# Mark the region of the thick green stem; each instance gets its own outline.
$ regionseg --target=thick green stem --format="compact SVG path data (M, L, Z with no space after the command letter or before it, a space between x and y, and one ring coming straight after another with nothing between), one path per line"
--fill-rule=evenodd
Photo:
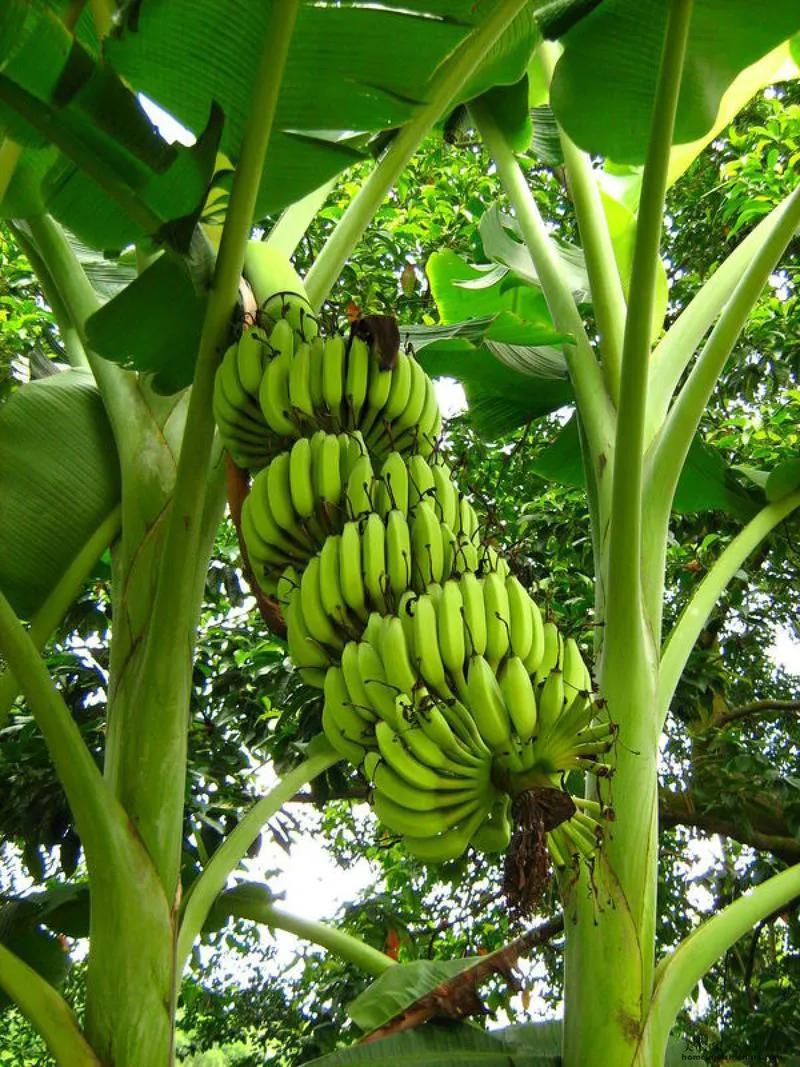
M598 1049L602 1049L602 1062L609 1067L629 1067L637 1047L653 984L658 842L657 813L657 638L642 595L642 571L653 564L642 544L643 445L654 291L669 154L691 10L691 0L673 0L657 89L639 217L623 347L619 403L613 457L613 487L610 505L606 496L599 499L601 574L606 574L604 623L598 683L611 717L619 726L619 742L613 758L615 773L611 795L616 813L595 871L596 891L584 880L566 887L566 913L575 915L576 925L566 923L564 1067L579 1067L598 1062Z
M191 666L197 608L194 599L197 557L214 428L212 412L213 383L217 365L227 347L249 232L262 173L283 71L300 0L289 0L274 7L264 42L222 236L203 327L149 631L139 671L143 698L121 748L124 756L116 770L116 785L120 796L151 852L169 897L174 897L178 883L184 791L188 703L191 683Z
M656 983L641 1043L640 1054L634 1062L636 1067L641 1064L662 1063L666 1050L667 1039L678 1013L694 987L718 959L741 937L765 918L785 905L800 894L800 863L768 879L709 919L684 939L678 947L660 963L656 973Z
M319 945L340 958L358 967L367 973L377 977L396 964L393 959L354 936L320 921L310 920L290 913L268 901L250 902L235 898L227 899L224 894L217 902L232 917L250 920L292 933L302 939Z
M614 465L607 601L606 634L625 644L638 638L641 591L643 475L644 439L653 312L663 210L671 145L693 0L672 0L654 107L638 217L622 359L622 373Z
M599 332L604 374L609 395L616 405L619 399L621 358L626 312L625 296L599 189L589 156L578 148L560 127L559 132L567 179L582 242L592 297L592 305ZM544 41L540 47L542 58L548 77L552 75L560 50L559 46Z
M716 270L658 343L652 354L647 423L647 441L648 445L662 424L676 387L701 341L727 302L752 259L782 220L792 200L793 193L787 196L734 250Z
M35 648L39 651L59 624L80 592L97 560L119 532L120 520L120 508L116 507L104 520L70 564L31 621L28 633ZM21 690L13 671L7 670L0 675L0 729L4 726L10 708Z
M56 990L31 968L0 944L0 986L26 1017L45 1042L58 1067L101 1067L100 1061L84 1038L74 1014Z
M654 443L651 474L652 490L661 499L671 500L690 446L710 396L749 315L778 260L800 224L800 186L797 187L785 205L778 220L769 231L768 235L744 271L709 338L672 407L662 431Z
M669 705L689 656L706 622L719 598L747 558L769 533L778 524L800 505L800 492L794 492L764 507L731 542L716 561L705 578L696 589L665 643L661 661L658 697L658 706L662 721L666 716Z
M305 286L312 306L317 310L321 307L339 276L348 257L358 242L395 181L433 126L514 18L526 5L526 0L499 0L492 11L432 77L427 102L417 110L413 118L400 129L372 173L349 205L305 278Z
M336 179L334 178L286 208L282 213L266 239L266 243L289 259L293 254L312 221L325 202L330 192L336 184Z
M302 787L341 759L321 735L315 745L315 751L302 763L282 778L270 792L255 804L213 854L207 866L191 888L184 902L178 938L177 958L179 972L183 966L215 900L224 887L228 877L240 862L266 822Z
M574 344L565 345L564 350L585 430L594 455L608 458L614 420L613 406L607 393L601 370L593 352L577 307L530 188L511 148L493 119L485 103L473 100L470 109L482 138L495 161L499 175L516 215L522 234L532 258L556 328L573 336Z
M121 1067L141 1067L141 1047L159 1049L163 1055L148 1062L166 1065L172 1030L164 1007L168 1001L172 969L169 965L170 925L169 909L153 867L126 815L106 784L65 704L51 682L41 658L4 597L0 593L0 649L20 684L32 713L41 731L68 800L84 850L91 884L91 950L87 980L87 1031L100 1058ZM125 1034L117 1033L109 1022L108 1003L116 1004L133 989L138 989L133 1021ZM98 979L96 957L112 959L114 964ZM149 1045L141 1046L143 1032Z

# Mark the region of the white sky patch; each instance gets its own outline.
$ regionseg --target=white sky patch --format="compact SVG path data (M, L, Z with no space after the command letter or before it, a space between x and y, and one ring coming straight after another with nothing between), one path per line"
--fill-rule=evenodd
M147 115L157 128L162 137L170 144L176 142L188 147L193 146L196 142L196 137L167 112L140 92L138 98L140 104Z
M467 407L466 399L463 387L459 382L451 378L441 378L435 380L434 385L437 398L443 418L447 419L465 411Z
M777 632L775 641L770 651L771 656L776 665L790 673L800 675L800 643L794 635L786 630L782 629Z

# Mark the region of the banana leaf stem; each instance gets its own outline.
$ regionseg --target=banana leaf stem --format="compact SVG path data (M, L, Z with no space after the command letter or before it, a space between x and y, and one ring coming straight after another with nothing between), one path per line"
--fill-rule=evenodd
M557 256L532 193L512 149L496 124L485 103L473 100L470 110L482 138L494 160L502 182L513 208L542 286L556 329L572 335L574 342L563 347L585 429L593 454L608 457L614 422L614 411L605 387L601 370L593 351L575 301L565 279ZM590 465L589 478L593 478L594 465Z
M702 977L736 941L765 918L785 905L800 894L800 863L766 880L707 920L685 938L673 952L659 963L655 975L655 986L633 1067L663 1062L669 1032L685 1000Z
M372 976L377 977L396 964L395 960L351 934L322 922L308 919L291 913L269 901L249 901L227 900L224 893L218 900L215 909L219 905L233 917L255 921L291 933L304 940L317 944L349 963L353 964Z
M693 4L692 0L672 0L657 86L637 224L622 359L620 395L613 474L606 622L606 637L627 644L640 639L638 608L641 602L642 518L644 439L655 284L671 145Z
M690 654L712 610L725 589L748 557L770 532L793 511L800 506L800 491L795 491L761 509L730 543L716 561L702 582L698 585L664 645L659 675L658 705L663 723L671 700Z
M581 238L592 297L592 305L600 337L599 345L603 358L603 370L609 394L616 405L619 399L621 358L626 312L626 303L621 279L599 189L589 156L578 148L560 126L559 134L566 174ZM557 44L545 41L539 46L546 73L550 79L561 49Z
M262 798L248 812L212 855L208 864L187 894L183 906L177 944L178 971L182 968L215 900L222 890L228 877L240 862L266 822L302 787L339 761L340 757L321 735L315 746L315 751L302 763L287 774Z
M100 1061L87 1042L70 1007L60 995L47 981L0 943L0 986L30 1022L43 1039L59 1067L101 1067Z
M246 247L261 179L283 73L300 0L273 5L270 24L265 35L205 316L178 465L174 493L149 631L140 671L148 696L142 703L135 734L129 734L119 780L120 795L147 844L169 896L177 889L180 855L179 842L183 808L186 746L186 709L191 681L191 653L196 615L195 597L196 565L214 430L212 410L213 384L217 366L228 345Z

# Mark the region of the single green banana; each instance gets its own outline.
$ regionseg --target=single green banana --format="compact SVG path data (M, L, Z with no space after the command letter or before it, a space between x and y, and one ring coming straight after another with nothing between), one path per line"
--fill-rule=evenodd
M457 684L463 683L464 665L466 658L466 648L463 618L463 603L459 583L452 579L443 583L441 601L437 610L437 632L440 655L446 669Z
M239 379L243 387L252 399L254 405L258 407L258 395L267 360L268 347L265 335L260 328L251 328L243 332L236 347L236 360Z
M374 645L368 640L362 640L358 646L358 663L363 685L371 705L382 720L394 727L401 728L397 715L395 704L398 689L386 680L382 661Z
M324 645L340 652L344 645L344 640L338 628L334 625L324 609L321 596L320 579L321 562L318 554L310 559L302 576L300 589L302 613L311 636Z
M336 435L329 434L322 440L315 472L317 496L329 510L338 504L342 496L343 488L340 471L340 457L341 447L339 439Z
M409 479L408 468L400 453L393 451L389 455L382 466L379 477L375 503L377 511L384 516L392 510L399 510L404 516L408 513L409 501Z
M323 400L333 424L336 429L344 428L346 421L342 407L345 376L345 341L341 335L334 335L326 340L323 359L322 386Z
M439 648L437 615L433 600L429 593L419 596L415 604L413 619L413 657L417 664L420 674L430 688L442 696L449 698L452 694L446 678L445 668Z
M425 458L419 455L414 455L408 458L407 470L408 478L408 508L414 508L422 500L431 500L434 504L434 513L439 514L438 502L436 498L436 483L433 470Z
M411 550L410 533L405 514L401 510L394 509L388 513L386 521L386 539L385 543L386 559L386 570L388 578L388 587L396 605L401 597L409 588L411 581Z
M522 743L526 742L535 734L537 723L537 711L536 700L530 676L519 656L511 656L503 664L498 675L500 690L517 736Z
M328 535L319 554L320 562L320 592L323 609L328 616L335 620L338 626L346 632L352 632L353 628L352 622L348 614L340 582L340 551L341 539L340 535Z
M403 835L403 843L408 852L425 863L444 863L458 858L466 851L473 836L483 821L491 803L487 801L485 805L480 805L467 817L441 834L427 836Z
M341 668L336 666L330 666L325 677L324 688L325 709L331 721L335 724L346 739L358 745L363 749L376 749L377 745L371 724L366 723L352 706Z
M368 613L366 602L366 591L363 578L361 536L357 522L346 522L342 529L339 549L340 585L345 604L362 622L366 620Z
M401 621L397 616L388 616L384 618L380 640L379 651L383 664L386 681L402 693L411 693L419 679L412 666L405 634Z
M359 663L358 642L351 640L345 645L341 655L341 667L351 702L357 712L364 718L372 722L376 720L377 716L371 700L362 679Z
M355 519L368 515L373 512L373 503L371 495L375 479L372 465L369 455L365 454L356 460L352 467L347 482L345 493L348 513L351 518Z
M440 583L443 575L443 557L441 531L432 503L425 501L417 504L414 509L411 529L412 561L412 581L416 575L415 587L422 591L428 583Z
M309 357L309 388L315 419L322 413L324 403L323 382L324 342L322 338L318 336L311 342Z
M385 594L387 580L385 542L386 538L386 529L378 513L372 512L365 521L362 534L362 566L365 586L370 606L383 614L388 610Z
M533 621L529 603L530 597L516 577L512 575L506 579L505 585L509 607L509 621L511 653L523 660L529 655L533 638Z
M503 753L512 750L511 722L494 672L485 658L480 656L473 656L469 661L467 676L467 691L470 713L481 736L487 745L495 752Z
M509 600L504 580L497 572L491 572L483 580L483 591L487 633L486 658L494 671L500 661L508 652L510 645L510 615Z
M538 693L539 728L543 734L550 730L557 722L564 708L564 685L561 671L554 668L547 676Z
M370 352L368 387L367 392L366 405L361 417L360 424L361 431L366 437L383 412L389 396L393 377L393 372L384 368L378 358Z
M312 478L311 453L311 446L308 438L298 438L292 447L290 453L290 462L289 481L292 504L298 516L303 519L309 519L314 514L315 504L315 496Z
M540 610L533 599L529 598L529 608L531 616L532 634L531 648L524 660L526 669L532 676L537 673L544 657L545 648L544 625Z
M311 391L311 378L310 345L302 343L297 346L290 365L288 383L290 404L295 413L299 413L301 417L310 420L314 419L315 414Z
M347 354L347 363L345 385L345 398L349 416L349 426L354 427L359 426L362 409L366 398L369 369L369 349L363 340L357 337L352 337L349 342L349 350Z
M509 796L505 795L496 800L482 824L472 836L470 842L475 848L484 853L505 853L510 842L513 828L510 817L511 801Z
M280 437L293 437L297 435L297 428L291 416L291 404L289 396L288 380L291 358L290 354L281 354L270 361L266 368L259 391L259 403L265 419L271 430Z

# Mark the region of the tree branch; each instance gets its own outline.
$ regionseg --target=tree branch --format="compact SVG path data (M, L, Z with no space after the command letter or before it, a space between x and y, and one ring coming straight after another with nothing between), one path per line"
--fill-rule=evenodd
M417 110L413 118L400 129L381 159L340 219L305 278L304 283L312 307L317 311L327 298L348 257L358 242L395 181L435 123L511 22L526 5L527 0L500 0L491 12L437 71L431 80L426 103Z
M676 793L662 788L659 793L659 820L661 828L672 828L680 825L691 826L711 834L718 834L760 851L771 853L788 863L800 861L800 840L789 833L782 835L766 833L752 826L744 819L731 820L708 811L699 810L690 792Z
M45 1042L56 1063L65 1067L101 1067L101 1063L87 1042L81 1031L76 1018L66 1002L48 982L0 943L0 986L26 1017Z
M722 728L733 723L754 715L762 719L772 719L781 717L783 714L800 712L800 700L785 700L763 699L733 709L729 709L713 714L709 722L709 728Z

